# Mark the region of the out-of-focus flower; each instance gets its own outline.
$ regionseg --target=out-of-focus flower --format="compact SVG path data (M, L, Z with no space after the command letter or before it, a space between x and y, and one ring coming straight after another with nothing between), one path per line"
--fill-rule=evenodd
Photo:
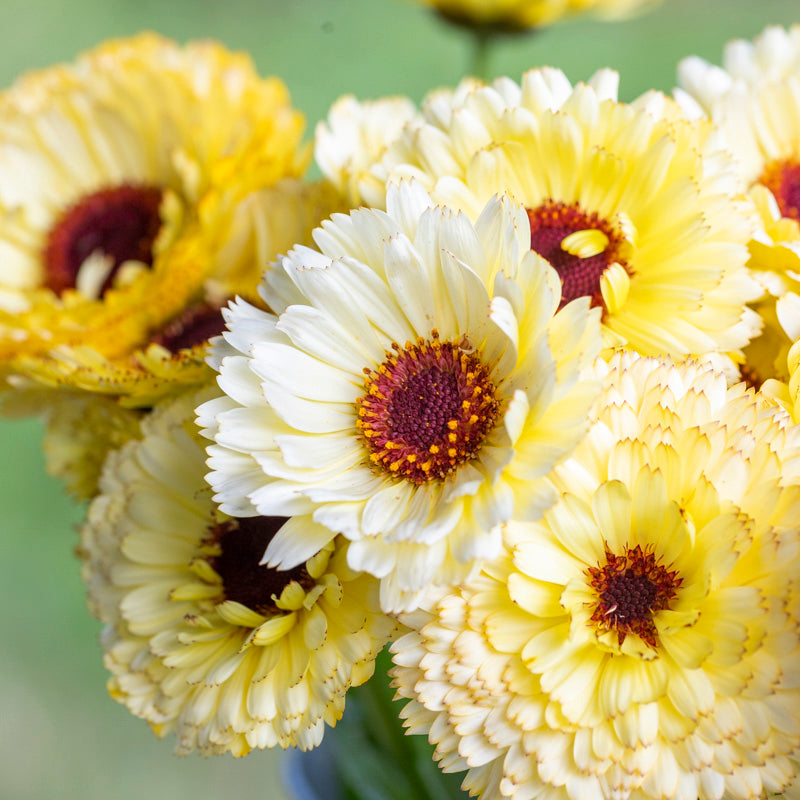
M331 107L326 120L318 123L315 132L315 158L322 171L341 194L348 200L351 207L359 206L365 194L385 191L384 184L368 172L368 167L380 159L389 143L398 137L404 125L415 117L417 109L410 99L402 96L388 97L373 101L358 102L353 95L346 95L339 98ZM374 183L372 189L361 185L364 180Z
M564 17L588 12L605 19L618 19L641 12L658 4L659 0L421 0L426 4L433 7L440 15L449 21L467 28L500 32L510 32L549 25Z
M131 373L130 386L141 385L146 396L171 351L189 362L190 380L195 380L203 358L182 352L222 329L220 306L235 293L252 290L267 259L250 261L248 274L231 273L230 259L208 247L224 226L228 247L249 246L264 231L245 230L235 204L299 175L305 163L301 115L291 107L285 87L277 79L260 79L247 56L234 54L213 43L176 44L151 33L108 43L81 56L75 63L28 75L0 97L0 309L0 363L10 372L47 383L124 394L127 372ZM157 354L146 351L152 342L161 347ZM270 197L263 204L277 206L282 200ZM278 242L287 248L295 238Z
M375 186L413 177L423 183L436 201L465 211L473 221L493 194L507 191L526 208L531 226L531 247L551 262L562 280L562 303L583 295L602 310L604 341L609 346L623 345L646 354L668 353L677 358L712 354L732 371L742 349L760 330L760 320L745 304L761 292L746 268L747 244L757 226L758 215L744 191L729 155L719 149L709 121L688 121L675 103L658 93L649 93L631 104L617 103L617 74L606 70L574 88L559 69L538 69L524 74L521 85L504 77L487 86L466 85L451 93L435 92L380 159L366 169L371 178L359 184L371 193L363 199L374 206L384 202Z
M224 511L233 515L294 516L269 544L268 563L288 569L302 562L340 532L352 541L347 556L352 567L381 577L381 602L386 610L413 607L426 586L457 582L474 570L477 560L497 554L501 524L513 514L535 519L554 499L542 478L583 437L598 384L580 374L600 349L598 313L584 297L559 309L560 287L556 273L531 248L526 210L502 197L489 202L476 224L444 207L435 207L423 189L414 183L390 189L387 213L369 208L334 217L313 234L320 252L299 246L265 276L264 293L277 317L239 301L226 312L229 330L211 351L224 395L198 409L199 423L214 442L209 448L210 482Z
M397 693L412 700L402 712L412 732L429 734L444 770L469 769L464 786L482 797L534 797L745 798L796 791L800 742L800 536L799 435L784 414L739 385L727 390L724 376L691 362L680 367L627 353L612 360L590 434L555 472L560 499L538 523L508 523L504 538L506 551L477 577L403 620L415 630L393 644Z
M782 337L782 331L776 324L776 300L789 292L800 293L800 24L787 29L770 26L752 41L734 40L726 45L722 68L695 56L684 59L678 66L680 88L675 91L676 99L690 115L709 117L737 159L736 164L758 208L761 224L750 244L751 257L749 265L761 285L764 296L754 307L766 320L765 333L767 343L757 341L747 350L743 374L757 386L766 378L785 378L781 371L773 371L763 357L771 342ZM785 347L782 353L774 352L778 364L785 365Z
M142 423L142 441L131 441L109 456L82 535L83 570L93 613L107 625L102 637L111 695L148 722L159 736L177 732L177 751L244 755L253 748L297 746L305 750L320 743L326 723L333 726L343 713L346 691L371 677L375 657L395 630L395 623L378 611L378 586L374 578L353 572L346 564L346 541L334 540L294 569L282 572L259 564L267 544L284 519L257 517L236 520L218 512L203 481L205 452L192 423L194 404L203 398L193 393L159 407Z

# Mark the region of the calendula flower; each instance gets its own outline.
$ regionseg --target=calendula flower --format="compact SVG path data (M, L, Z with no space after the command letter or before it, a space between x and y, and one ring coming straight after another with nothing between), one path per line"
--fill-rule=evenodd
M159 407L142 423L142 441L131 441L107 458L98 495L92 502L82 536L83 572L93 613L106 624L102 637L111 695L149 723L159 737L176 731L178 752L247 754L252 748L295 746L306 750L320 743L325 724L334 725L343 712L346 690L371 676L375 658L393 632L396 624L377 610L377 581L355 573L346 566L346 541L332 541L293 570L281 572L260 564L265 547L284 520L264 517L232 518L218 511L203 480L204 450L192 422L194 404L201 398L192 393Z
M66 387L115 398L123 406L148 408L162 397L208 382L213 374L205 362L209 339L220 332L223 326L221 298L239 296L262 302L255 292L259 277L278 253L286 251L296 243L310 242L312 228L344 202L331 186L322 182L309 183L287 177L268 187L257 186L257 172L242 165L239 179L232 175L229 185L208 193L201 206L199 223L183 233L181 241L172 248L171 261L185 264L185 273L202 266L208 299L190 304L179 315L151 334L148 343L121 357L111 358L88 346L54 346L43 354L17 355L13 362L17 373L8 380L17 385L30 385L32 376L38 383L60 388Z
M318 526L304 528L294 521L281 528L267 550L268 563L285 569L296 566L341 532L350 540L349 565L381 578L381 601L386 611L413 606L427 585L454 583L473 571L478 560L498 552L501 524L514 513L535 518L553 499L542 479L583 435L598 385L580 374L599 349L598 315L584 297L559 309L561 288L555 272L527 246L530 234L524 209L500 197L490 202L476 224L446 208L435 207L420 186L411 184L391 189L386 212L364 209L327 220L314 234L319 251L298 247L265 276L264 294L276 316L239 301L226 310L229 331L211 353L224 396L199 408L199 421L214 442L209 448L210 481L222 510L233 515L310 515Z
M206 248L209 209L245 196L244 186L264 188L300 174L306 156L300 144L303 117L289 105L286 89L279 80L259 78L247 56L232 54L214 43L194 43L183 47L153 34L110 42L83 55L73 64L28 75L0 97L0 303L0 361L7 370L52 383L83 386L80 367L85 361L115 360L107 383L120 383L114 370L138 369L137 357L153 342L175 351L197 344L222 328L219 307L240 288L242 275L231 281L228 262ZM254 261L248 278L251 292L260 267ZM55 367L59 361L78 370L73 383L71 369Z
M411 100L402 96L388 97L373 101L358 102L353 95L346 95L339 98L331 107L326 121L318 122L315 133L315 157L323 172L340 194L347 198L351 207L358 206L368 188L361 186L362 181L371 181L376 184L373 191L383 192L383 183L369 174L368 167L380 159L389 143L398 137L404 125L415 117L417 110Z
M694 362L679 366L629 353L613 358L589 434L555 473L560 499L538 523L510 522L506 528L504 553L473 580L442 596L427 609L403 618L414 630L393 644L397 693L411 699L402 714L412 732L428 732L444 770L469 769L463 786L481 797L751 798L773 793L796 794L800 747L800 586L797 579L800 556L799 432L782 413L739 385L727 390L724 376Z
M505 32L510 32L549 25L564 17L589 12L606 19L618 19L654 6L659 0L422 0L432 7L442 16L449 21L468 28Z
M412 700L401 713L412 732L427 732L445 770L469 769L463 786L484 798L525 797L747 798L796 791L800 748L800 587L797 580L800 552L798 459L800 437L785 415L739 385L727 390L724 376L694 362L680 366L627 353L613 358L588 436L554 472L560 499L538 523L512 522L506 527L504 552L477 577L403 620L416 629L393 644L397 693Z
M562 303L584 296L602 310L604 342L609 346L623 345L646 354L670 353L676 357L714 353L722 364L729 354L741 359L740 349L759 331L759 318L745 305L761 291L746 269L747 243L757 224L757 214L742 191L730 157L716 148L713 129L708 121L688 122L674 103L658 93L649 93L630 105L617 102L617 74L605 69L574 89L561 71L541 68L524 74L521 86L507 78L447 96L437 92L423 107L421 118L409 124L368 172L387 183L412 177L422 182L436 201L463 210L474 220L493 193L508 192L527 209L531 231L530 247L551 262L562 281ZM377 193L364 199L373 204L383 202Z
M758 208L761 224L750 244L751 258L749 264L762 287L764 297L753 307L767 320L767 343L754 342L746 357L742 373L757 385L766 378L785 378L781 371L772 371L761 356L779 332L773 324L776 316L775 301L788 293L800 291L800 24L787 29L771 25L751 42L740 40L729 42L725 49L722 67L715 66L698 57L685 58L678 66L680 89L676 90L676 98L691 115L708 117L723 136L726 144L736 156L736 164ZM785 351L779 354L776 349L774 355L778 363L785 364Z

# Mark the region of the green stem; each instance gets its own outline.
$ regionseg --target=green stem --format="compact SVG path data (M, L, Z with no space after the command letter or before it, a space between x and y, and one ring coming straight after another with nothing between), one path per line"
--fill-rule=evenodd
M473 43L472 58L470 70L471 74L481 79L489 81L489 56L492 42L494 38L491 31L484 28L477 28L472 31L473 35L472 39Z

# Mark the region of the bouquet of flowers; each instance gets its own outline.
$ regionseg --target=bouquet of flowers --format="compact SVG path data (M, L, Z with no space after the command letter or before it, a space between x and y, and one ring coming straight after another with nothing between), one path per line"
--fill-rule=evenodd
M258 76L249 59L208 41L179 45L154 33L106 42L69 64L25 76L0 96L0 375L4 413L43 417L48 467L87 508L78 549L91 612L105 625L101 639L110 695L185 753L245 755L258 748L314 749L351 723L352 764L333 758L343 797L579 798L747 798L800 793L800 25L729 43L720 67L689 56L678 65L678 90L618 101L618 73L606 68L574 84L555 66L432 90L418 106L407 97L337 100L309 146L282 81ZM477 2L437 0L438 13L474 35L478 70L496 38L585 9L612 16L646 5L635 0ZM412 737L402 740L381 726L397 712Z

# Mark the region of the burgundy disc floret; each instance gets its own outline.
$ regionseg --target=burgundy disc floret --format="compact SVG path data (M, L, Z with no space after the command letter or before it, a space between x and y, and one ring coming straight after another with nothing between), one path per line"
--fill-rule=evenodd
M273 597L277 598L289 583L296 581L306 590L315 584L303 565L289 570L280 570L260 564L267 546L280 527L286 522L286 518L258 516L231 519L216 526L211 532L210 539L221 551L218 555L209 558L209 563L222 580L224 595L223 599L237 602L265 616L275 614L278 610Z
M162 330L152 335L151 341L164 347L174 354L183 349L187 349L207 342L210 338L219 334L224 330L225 326L220 305L205 303L196 303L188 307L178 316L169 321Z
M787 159L774 161L767 166L760 180L774 195L782 216L800 221L800 161Z
M441 342L435 329L428 340L420 337L415 344L408 342L403 348L393 343L393 352L387 351L385 361L375 370L366 369L365 394L356 401L357 425L370 451L370 460L387 472L417 484L443 479L476 455L494 424L499 411L499 401L487 367L465 342Z
M547 199L543 204L536 208L527 210L531 231L531 249L547 260L558 273L562 284L561 306L579 297L590 296L592 306L602 306L603 302L600 287L600 279L608 266L616 262L628 269L619 252L623 238L608 222L597 215L584 212L577 203L567 204ZM563 240L570 235L583 230L599 230L608 238L608 245L603 252L584 258L571 254L562 247Z
M637 635L649 646L655 648L658 640L653 613L668 608L682 582L676 571L670 571L660 564L652 551L637 545L618 556L605 549L606 564L588 568L587 572L598 599L591 621L601 630L616 630L618 638L618 645L622 645L627 635L632 633Z
M98 251L112 260L112 267L101 289L101 295L112 285L115 274L120 265L126 261L135 260L151 266L153 259L153 245L161 226L159 211L162 194L161 188L142 185L123 185L101 190L84 197L64 212L49 234L44 254L46 286L58 294L76 286L79 271L86 258Z

